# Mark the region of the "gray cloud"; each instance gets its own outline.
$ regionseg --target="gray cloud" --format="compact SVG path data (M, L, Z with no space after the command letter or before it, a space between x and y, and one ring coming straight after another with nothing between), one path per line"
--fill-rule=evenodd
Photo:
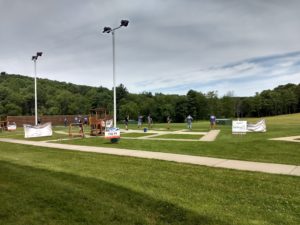
M112 87L112 55L111 36L100 33L105 25L118 26L120 19L125 18L131 20L128 27L116 32L116 42L117 83L122 83L133 92L159 90L163 92L184 93L194 86L190 83L180 86L182 81L179 75L188 71L202 70L207 71L213 66L221 66L251 58L295 52L299 50L300 24L298 17L300 13L300 2L295 0L280 1L276 0L265 1L253 0L227 0L200 1L158 0L148 1L132 0L128 1L116 0L28 0L24 1L12 0L0 0L0 27L1 31L0 40L1 47L0 56L0 71L29 75L33 73L31 55L40 50L45 53L38 63L38 72L40 77L82 84ZM226 84L227 80L236 74L230 73L224 73L219 79L218 83ZM240 84L230 83L231 90L235 89L238 95ZM165 83L165 90L157 84ZM270 86L278 85L270 80ZM150 85L140 85L144 82L150 82ZM226 85L222 85L222 90L226 92ZM194 72L188 75L197 78ZM217 86L212 86L210 90L214 90ZM198 86L200 92L204 87ZM289 82L299 82L295 79ZM248 94L243 90L243 95ZM252 90L247 93L253 94Z

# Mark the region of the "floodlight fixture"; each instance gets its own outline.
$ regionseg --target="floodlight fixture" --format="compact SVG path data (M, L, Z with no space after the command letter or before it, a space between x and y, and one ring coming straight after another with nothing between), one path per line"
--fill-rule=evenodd
M37 52L35 56L32 56L32 60L36 61L37 60L40 55L41 57L43 53L41 52Z
M109 27L104 27L103 32L104 33L109 33L113 30Z
M112 38L113 62L113 91L114 113L114 122L113 122L115 129L116 127L116 90L115 67L115 31L123 26L126 27L128 26L129 22L128 20L121 20L121 22L120 26L114 28L108 27L104 27L102 34L103 33L110 33L112 34Z
M123 26L127 27L129 23L129 21L127 20L121 20L121 26Z

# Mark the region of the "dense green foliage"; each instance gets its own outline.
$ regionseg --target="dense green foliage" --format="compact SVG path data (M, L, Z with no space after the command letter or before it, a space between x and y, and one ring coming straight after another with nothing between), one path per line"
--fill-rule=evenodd
M118 119L121 120L128 114L131 119L136 119L138 114L145 115L151 114L154 120L158 122L165 122L167 117L170 116L174 122L182 122L189 113L196 119L207 119L210 114L214 114L218 117L244 117L251 116L258 117L300 112L300 85L290 84L283 85L278 87L273 90L266 90L251 97L235 97L231 92L220 98L215 90L205 94L199 91L191 90L185 95L167 95L159 93L154 94L147 92L136 94L129 93L127 89L122 84L117 87L117 101ZM112 112L112 90L102 87L93 87L49 80L47 79L37 79L38 85L38 106L39 114L45 115L70 114L88 114L90 108L104 107ZM0 76L0 115L34 115L34 83L33 78L19 75L10 75L3 72Z

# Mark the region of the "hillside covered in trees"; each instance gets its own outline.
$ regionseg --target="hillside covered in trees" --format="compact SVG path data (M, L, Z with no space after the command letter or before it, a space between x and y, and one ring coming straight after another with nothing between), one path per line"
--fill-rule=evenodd
M121 120L128 114L132 119L136 119L139 113L145 115L151 114L154 120L158 122L165 122L167 116L170 116L174 122L183 122L186 116L190 114L196 119L208 119L210 114L214 114L219 118L244 117L260 117L300 112L300 85L288 84L279 86L272 90L267 90L250 97L237 97L230 93L224 96L219 97L217 91L211 91L207 93L203 93L198 90L189 90L186 95L169 95L158 93L153 94L149 92L145 92L138 94L129 93L127 89L122 84L117 87L117 102L118 120ZM38 89L38 111L40 115L81 115L88 114L90 109L98 107L106 107L111 113L113 106L113 91L103 87L93 87L49 80L47 79L37 79ZM34 78L25 76L8 74L2 72L0 76L0 116L11 115L34 115Z

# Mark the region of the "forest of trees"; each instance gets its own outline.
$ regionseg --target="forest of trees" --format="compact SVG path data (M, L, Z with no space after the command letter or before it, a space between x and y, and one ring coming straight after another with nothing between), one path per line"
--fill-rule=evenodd
M138 114L145 115L151 114L154 121L159 122L165 122L167 117L170 116L174 122L183 122L187 115L191 114L195 120L208 119L210 114L214 114L219 118L248 117L260 117L300 112L300 84L288 84L279 86L272 90L265 90L250 97L238 97L229 92L226 95L219 97L217 91L212 91L205 93L195 90L189 90L186 95L168 95L160 93L153 94L149 92L145 92L138 94L129 93L125 86L121 84L117 88L117 109L118 120L123 120L127 114L133 119L137 118ZM47 79L37 79L38 87L38 111L40 115L88 115L90 109L101 107L107 108L111 113L113 108L113 91L103 87L93 87L49 80ZM0 76L0 116L11 115L34 115L34 81L32 77L8 74L2 72Z

